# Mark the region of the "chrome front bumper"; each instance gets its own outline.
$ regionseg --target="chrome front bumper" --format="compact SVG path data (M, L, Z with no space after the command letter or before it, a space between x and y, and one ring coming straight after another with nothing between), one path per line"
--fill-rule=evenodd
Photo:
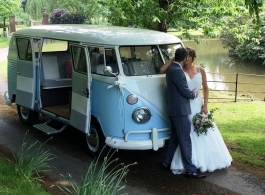
M167 128L161 129L154 128L150 130L140 130L142 131L133 130L126 133L124 139L113 138L111 137L106 137L106 141L105 139L106 144L110 147L121 149L134 150L145 150L152 149L156 151L160 148L164 146L166 140L170 138L170 128ZM140 134L142 133L151 133L151 139L145 140L128 140L128 136L131 134ZM168 136L162 138L158 138L158 132L162 132L160 131L168 131Z

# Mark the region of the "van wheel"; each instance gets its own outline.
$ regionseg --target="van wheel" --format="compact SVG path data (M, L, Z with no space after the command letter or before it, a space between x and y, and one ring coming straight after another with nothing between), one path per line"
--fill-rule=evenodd
M26 125L33 125L37 123L39 117L39 113L38 113L27 108L22 106L17 105L17 109L19 118L22 123Z
M102 156L104 155L106 150L104 149L103 151L103 149L105 145L105 138L100 127L97 125L98 126L91 125L90 128L89 132L86 135L86 141L88 149L88 152L90 156L94 157L98 157L100 153L100 156Z

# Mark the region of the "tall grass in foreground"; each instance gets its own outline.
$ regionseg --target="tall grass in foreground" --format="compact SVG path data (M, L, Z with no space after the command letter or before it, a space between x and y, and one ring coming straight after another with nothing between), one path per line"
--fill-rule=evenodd
M23 176L28 180L38 180L40 181L42 177L39 173L50 171L52 170L52 166L51 168L48 163L53 159L56 158L55 155L51 154L49 150L45 150L44 151L43 146L49 139L45 142L44 143L40 143L39 141L29 144L27 140L26 142L24 137L23 143L17 154L12 153L15 159L15 167L17 172Z
M97 158L91 162L89 166L86 174L82 180L81 184L79 185L73 180L68 180L69 184L70 184L70 188L63 186L56 186L62 191L66 194L77 195L115 195L121 190L125 188L125 185L121 185L122 180L124 179L128 173L129 169L128 168L133 165L137 164L136 162L128 165L124 165L123 163L118 163L117 165L113 165L118 161L118 158L112 159L113 156L117 149L113 150L110 150L107 155L104 159L102 163L99 160L99 158ZM71 175L69 174L70 179L71 179Z
M3 195L48 195L48 193L43 190L41 185L39 183L26 180L25 177L21 177L21 175L14 169L14 165L13 162L8 161L4 158L0 158L0 194Z
M16 155L13 152L14 161L8 160L8 163L5 158L0 158L0 194L7 195L31 195L35 194L42 195L48 195L48 193L43 190L41 184L38 182L42 179L40 173L51 170L51 168L47 163L56 157L48 151L42 150L43 146L48 140L42 144L37 141L33 143L29 144L27 140L26 142L24 137L22 145Z

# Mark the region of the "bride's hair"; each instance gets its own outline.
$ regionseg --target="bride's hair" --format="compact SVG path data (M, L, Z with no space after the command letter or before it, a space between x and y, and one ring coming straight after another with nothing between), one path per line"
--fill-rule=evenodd
M186 47L186 48L188 51L189 52L189 56L193 58L193 61L196 56L196 53L194 49L190 47Z

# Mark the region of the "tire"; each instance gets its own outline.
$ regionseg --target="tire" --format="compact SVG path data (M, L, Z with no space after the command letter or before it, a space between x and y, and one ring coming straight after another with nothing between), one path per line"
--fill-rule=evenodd
M19 118L22 123L26 125L32 125L36 124L39 118L39 113L38 113L27 108L22 106L17 105L17 109Z
M89 133L86 134L86 142L88 150L88 154L92 157L102 157L106 155L107 154L107 150L106 147L107 147L105 143L105 138L99 125L96 126L92 125L90 127Z

